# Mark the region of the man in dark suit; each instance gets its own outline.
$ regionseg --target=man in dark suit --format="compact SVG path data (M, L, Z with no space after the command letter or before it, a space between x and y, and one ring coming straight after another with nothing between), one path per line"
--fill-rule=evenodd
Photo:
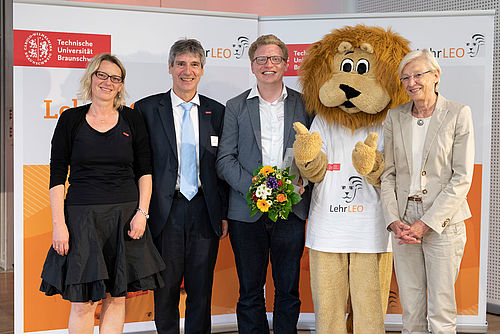
M288 66L288 51L285 44L274 35L266 35L258 38L249 49L252 70L257 80L257 85L227 102L225 115L223 135L220 142L217 163L217 173L230 185L229 206L229 233L235 259L240 285L240 294L237 306L237 316L239 333L269 333L264 296L267 269L270 256L275 289L273 324L274 333L297 333L296 327L300 311L299 286L300 260L304 249L305 231L305 222L308 212L310 197L309 187L306 188L302 201L295 205L287 220L280 219L275 223L266 216L259 214L251 216L246 200L246 194L251 184L253 170L261 165L282 167L284 157L291 154L295 133L292 127L293 122L301 122L308 127L311 122L310 116L305 112L303 102L299 93L283 85L283 76Z
M155 291L155 322L158 334L179 333L179 309L180 289L183 278L187 295L184 333L210 333L211 325L211 301L213 274L218 250L219 240L227 235L227 220L225 220L227 209L227 185L217 177L215 169L216 156L218 148L218 139L222 131L224 106L214 100L198 94L197 87L202 76L205 62L205 51L197 40L183 39L174 43L169 52L169 72L172 76L173 84L172 90L145 98L135 103L135 107L143 116L150 134L153 160L153 190L151 199L149 224L156 245L166 264L166 270L161 273L166 286Z

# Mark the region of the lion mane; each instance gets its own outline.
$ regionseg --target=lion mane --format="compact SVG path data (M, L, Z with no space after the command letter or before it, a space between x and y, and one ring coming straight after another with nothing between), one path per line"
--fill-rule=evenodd
M354 131L359 128L383 123L389 109L409 101L408 97L399 79L398 68L400 61L410 50L409 41L390 30L385 30L379 27L368 27L364 25L358 25L354 27L348 26L334 30L319 41L310 46L301 64L299 71L299 84L302 88L306 108L309 113L321 115L329 123L336 123ZM375 61L370 70L374 70L377 82L391 99L383 109L373 113L362 112L350 113L344 111L337 106L331 107L325 106L320 99L320 89L330 80L335 73L340 73L341 69L334 65L334 58L343 42L350 43L354 49L361 48L363 44L367 43L371 45ZM363 76L359 75L356 80L364 80ZM361 92L361 93L369 96L370 92Z

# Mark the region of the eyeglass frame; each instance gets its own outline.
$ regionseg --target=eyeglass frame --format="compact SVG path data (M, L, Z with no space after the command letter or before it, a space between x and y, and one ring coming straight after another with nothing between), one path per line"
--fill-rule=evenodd
M419 73L412 75L407 76L400 78L400 81L404 84L410 81L411 77L412 78L416 81L420 81L425 74L430 73L435 71L431 69L421 73Z
M265 65L270 60L272 64L277 65L284 61L286 62L286 59L283 57L278 55L274 55L272 56L258 56L253 58L252 62L254 62L259 65ZM264 62L260 63L259 64L258 59L259 58L261 59L266 58ZM280 60L279 62L275 62L274 63L273 58L279 58Z
M123 77L118 76L114 75L110 75L105 72L97 70L94 73L95 76L100 80L104 81L108 79L109 78L111 82L116 84L123 83ZM102 77L99 77L100 74ZM107 77L104 78L104 75L105 76ZM118 80L120 81L117 81Z

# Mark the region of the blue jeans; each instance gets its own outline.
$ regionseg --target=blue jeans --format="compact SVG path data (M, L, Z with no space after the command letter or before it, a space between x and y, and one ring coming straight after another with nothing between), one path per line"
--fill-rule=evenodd
M299 287L300 261L303 253L305 238L305 221L290 213L288 220L273 222L265 216L253 223L229 220L229 235L235 258L240 287L237 308L238 329L240 334L259 334L270 333L266 315L264 288L269 260L271 260L272 274L275 288L273 322L274 333L279 334L297 333L296 327L300 311Z

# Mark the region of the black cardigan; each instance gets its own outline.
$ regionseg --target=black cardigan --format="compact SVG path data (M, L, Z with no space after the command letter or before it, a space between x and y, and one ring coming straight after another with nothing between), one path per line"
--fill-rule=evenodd
M49 188L62 184L66 182L71 156L72 144L78 130L85 120L85 116L90 107L90 103L79 107L68 109L61 114L58 120L51 142L50 175L50 183ZM133 110L123 105L119 110L120 114L130 127L133 142L134 158L134 173L137 181L143 175L152 174L151 156L149 136L142 117L139 112Z

